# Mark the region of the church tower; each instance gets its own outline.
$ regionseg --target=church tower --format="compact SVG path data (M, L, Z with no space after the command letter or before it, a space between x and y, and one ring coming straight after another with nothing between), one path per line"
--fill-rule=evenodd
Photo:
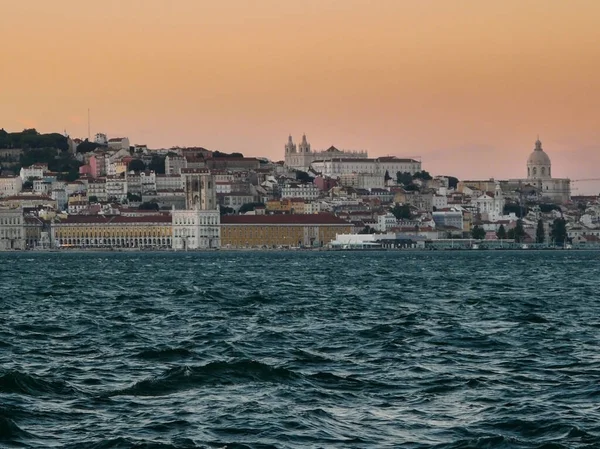
M310 145L307 141L306 136L304 133L302 137L302 141L299 145L299 152L303 154L306 154L311 152L311 148Z
M290 134L286 145L285 146L285 154L287 155L292 153L296 153L296 146L293 142L292 136Z

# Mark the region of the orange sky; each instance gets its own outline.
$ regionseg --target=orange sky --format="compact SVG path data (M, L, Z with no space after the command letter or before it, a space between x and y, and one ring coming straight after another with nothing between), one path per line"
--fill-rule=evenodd
M422 156L424 168L435 174L453 174L461 178L518 177L525 175L525 162L538 133L553 162L553 174L578 179L600 176L600 1L596 0L463 0L251 0L52 0L8 0L3 2L0 24L0 126L11 131L33 126L43 133L66 129L73 136L87 136L87 107L92 110L92 134L103 131L111 136L128 135L133 143L145 143L152 147L191 145L281 159L288 132L298 140L305 131L314 149L334 145L340 148L367 149L371 155ZM589 184L579 183L580 193L589 189Z

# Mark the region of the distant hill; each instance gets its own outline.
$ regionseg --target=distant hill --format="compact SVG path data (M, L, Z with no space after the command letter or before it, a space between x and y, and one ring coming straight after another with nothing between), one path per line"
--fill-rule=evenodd
M26 129L21 132L8 132L3 129L0 129L0 149L6 149L19 148L24 150L37 149L55 149L63 151L67 151L69 148L67 138L61 134L57 133L41 134L34 129Z

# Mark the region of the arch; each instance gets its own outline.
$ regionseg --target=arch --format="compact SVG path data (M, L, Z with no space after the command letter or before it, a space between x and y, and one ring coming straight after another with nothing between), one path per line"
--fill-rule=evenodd
M545 174L545 167L541 167L541 175L544 176Z
M532 171L532 175L535 176L537 175L537 167L533 167Z

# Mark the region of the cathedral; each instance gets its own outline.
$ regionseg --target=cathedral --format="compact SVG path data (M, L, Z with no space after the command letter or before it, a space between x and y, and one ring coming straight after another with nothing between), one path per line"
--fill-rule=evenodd
M307 142L306 135L303 135L301 143L297 147L293 140L291 134L285 146L285 165L292 169L308 171L312 162L319 160L325 160L335 158L368 158L367 151L354 151L340 150L332 146L329 149L320 151L311 151L311 145Z
M542 149L542 142L538 139L535 143L535 148L529 156L527 160L527 178L521 179L509 180L508 182L511 187L518 186L530 186L534 188L541 200L545 199L560 203L564 203L570 201L571 193L570 179L566 178L552 178L551 163L550 156Z

